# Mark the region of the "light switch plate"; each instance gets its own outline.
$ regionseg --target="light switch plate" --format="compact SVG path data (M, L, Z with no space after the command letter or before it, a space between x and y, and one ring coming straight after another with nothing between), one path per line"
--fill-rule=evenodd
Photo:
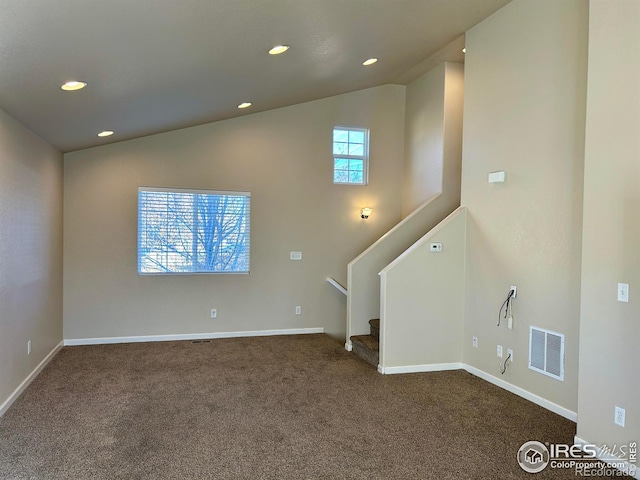
M624 283L618 283L618 290L617 299L619 302L623 302L628 303L629 301L629 285Z

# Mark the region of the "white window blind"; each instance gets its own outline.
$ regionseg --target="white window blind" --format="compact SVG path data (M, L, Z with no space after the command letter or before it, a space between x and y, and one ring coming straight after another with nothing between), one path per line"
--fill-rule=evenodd
M250 255L250 192L226 192L146 187L140 187L138 191L138 274L230 273L249 273Z

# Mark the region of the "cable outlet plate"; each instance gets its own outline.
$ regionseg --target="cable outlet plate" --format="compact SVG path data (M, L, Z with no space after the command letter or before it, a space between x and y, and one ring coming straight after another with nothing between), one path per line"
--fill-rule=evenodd
M430 251L436 253L442 252L443 247L442 243L438 242L434 242L436 243L430 243Z
M302 311L301 306L296 306L295 309L295 314L297 315L301 315L302 313Z
M478 348L478 338L477 336L473 336L472 340L472 344L474 348Z
M517 294L517 286L512 285L509 290L514 292L512 296L512 298L516 298Z
M217 318L217 309L211 309L211 317L212 319Z
M512 363L513 363L514 359L513 354L513 350L509 349L507 349L507 357L509 358L509 362Z

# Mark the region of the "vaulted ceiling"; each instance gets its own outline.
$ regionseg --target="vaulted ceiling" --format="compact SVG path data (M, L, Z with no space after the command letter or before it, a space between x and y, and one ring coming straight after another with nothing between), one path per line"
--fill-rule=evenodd
M463 33L510 1L508 0L7 0L0 0L0 107L62 151L70 151L275 108L388 83L407 83L440 60L462 61ZM88 82L86 89L65 93L59 86L70 79ZM286 53L274 56L266 52L279 43L291 46ZM380 60L371 66L362 66L362 62L372 56ZM114 136L97 138L98 131L114 130ZM236 107L244 101L253 105L241 111Z

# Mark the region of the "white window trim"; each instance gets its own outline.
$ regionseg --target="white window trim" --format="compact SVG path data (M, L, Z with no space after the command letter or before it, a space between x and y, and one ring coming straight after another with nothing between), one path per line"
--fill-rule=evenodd
M345 182L335 182L335 167L332 168L332 174L333 184L338 185L363 186L368 186L369 177L369 150L370 132L368 128L364 127L358 127L342 125L335 125L332 129L332 138L331 145L333 162L334 166L336 158L363 160L363 183ZM364 146L364 155L362 156L343 154L345 155L333 154L333 133L336 129L341 130L356 131L363 132L365 137Z
M205 271L183 272L140 272L140 263L139 250L140 246L139 215L139 203L138 205L138 216L137 220L138 224L138 229L136 241L137 273L140 276L159 276L206 275L250 275L250 259L247 271ZM153 192L183 193L190 194L220 195L239 196L243 196L251 198L251 192L239 191L229 191L202 189L181 188L167 187L138 186L138 199L139 193L144 191ZM249 212L249 232L251 232L251 216ZM249 245L252 243L249 239Z

